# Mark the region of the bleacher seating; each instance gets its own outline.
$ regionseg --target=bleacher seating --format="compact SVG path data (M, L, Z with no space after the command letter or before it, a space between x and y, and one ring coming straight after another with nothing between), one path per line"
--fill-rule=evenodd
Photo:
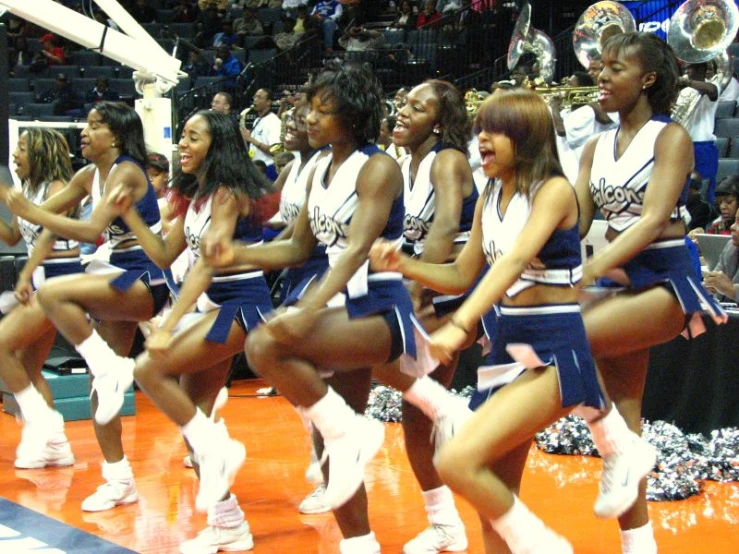
M54 110L55 106L54 103L27 103L24 107L24 111L25 115L31 116L33 118L44 120L50 116L54 115Z
M736 102L732 101L719 101L715 115L716 119L730 118L734 116L735 111L736 107Z
M739 118L730 118L716 119L714 133L718 137L723 137L732 138L739 137Z
M725 157L736 159L739 159L739 140L734 140L732 141L731 141L727 155Z
M739 159L724 158L719 160L718 170L716 176L716 181L717 183L727 176L733 174L739 173Z
M716 145L719 153L719 158L724 158L728 157L729 145L729 139L726 137L717 137L716 141Z
M277 55L277 49L254 49L249 51L248 62L256 64L262 63L271 59Z
M9 92L30 92L29 84L29 80L26 78L10 78L8 81L8 88Z

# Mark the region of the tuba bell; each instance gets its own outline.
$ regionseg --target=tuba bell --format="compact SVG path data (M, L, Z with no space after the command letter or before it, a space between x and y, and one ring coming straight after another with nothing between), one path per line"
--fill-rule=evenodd
M531 15L531 5L527 2L521 10L513 31L509 44L507 56L507 68L511 71L515 69L522 55L530 52L535 55L539 65L539 76L542 81L548 83L553 79L556 62L554 43L550 37L543 32L532 27L530 23Z
M615 1L605 0L596 3L588 7L580 16L573 31L573 47L578 60L587 70L592 59L601 55L604 43L611 37L617 34L635 31L636 27L634 18L627 8Z

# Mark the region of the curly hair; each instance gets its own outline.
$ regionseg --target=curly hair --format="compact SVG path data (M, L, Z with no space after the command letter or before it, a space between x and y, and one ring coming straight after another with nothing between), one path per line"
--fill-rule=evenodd
M329 62L326 67L307 87L306 93L309 103L315 95L320 95L322 99L333 99L336 105L337 115L343 127L349 130L359 145L374 143L379 135L380 125L383 118L384 96L383 89L374 74L366 65L357 63L339 63Z
M664 41L652 33L634 32L616 34L608 40L603 48L603 54L621 54L634 56L639 60L644 73L654 72L656 79L653 85L647 88L646 92L650 106L655 114L669 115L678 93L677 83L680 75L678 61L672 48Z
M517 88L495 94L486 99L478 111L474 125L476 135L481 131L503 134L513 142L516 186L517 190L531 197L535 192L535 185L555 175L562 176L563 174L556 150L555 133L553 123L547 106L541 96L530 90Z
M29 176L23 183L24 190L28 191L35 195L43 183L49 183L56 180L62 181L66 184L72 176L73 171L70 159L70 152L68 144L64 136L56 130L41 128L27 128L20 137L25 137L29 166Z
M439 116L438 123L442 126L441 143L468 155L468 144L471 138L471 131L472 125L466 109L465 99L461 92L452 84L446 81L434 79L429 79L423 83L431 86L438 101L439 109Z

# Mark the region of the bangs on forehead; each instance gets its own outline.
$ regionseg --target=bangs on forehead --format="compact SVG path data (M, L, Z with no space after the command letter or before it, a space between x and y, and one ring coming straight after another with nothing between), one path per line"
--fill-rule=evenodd
M473 126L473 133L478 134L483 131L493 133L506 132L508 126L503 115L504 111L500 109L500 97L506 93L499 93L499 96L492 96L482 104L475 118Z

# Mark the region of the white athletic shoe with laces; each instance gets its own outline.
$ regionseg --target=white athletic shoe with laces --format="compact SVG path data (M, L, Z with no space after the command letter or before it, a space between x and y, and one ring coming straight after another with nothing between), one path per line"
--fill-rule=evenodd
M356 492L362 484L366 465L375 455L382 445L384 438L384 427L381 422L357 415L351 428L344 436L325 443L325 450L328 454L329 470L329 479L324 496L326 502L333 510L346 503Z
M656 451L650 444L635 435L632 447L625 452L611 455L603 459L603 467L599 495L595 503L594 510L597 517L608 518L618 517L631 507L637 498L639 483L653 468L656 462Z
M106 425L119 414L124 402L124 395L134 382L133 373L135 366L135 361L130 358L117 357L116 362L104 373L95 377L92 383L92 387L97 394L98 405L95 415L96 422L101 425Z
M195 538L182 543L179 550L181 554L215 554L220 551L231 552L252 550L254 545L253 538L248 524L245 520L237 527L232 529L209 526L198 534Z
M325 484L321 484L302 500L299 506L299 512L303 514L319 514L331 511L331 507L325 500Z
M443 552L458 552L466 550L468 545L464 524L460 524L456 525L442 525L432 524L413 539L404 545L403 554L437 554Z
M117 506L130 504L138 501L138 496L133 479L126 480L111 480L100 486L94 494L86 498L82 503L82 510L88 512L98 512L112 509Z
M35 422L26 422L23 426L20 442L16 452L15 467L19 469L37 469L49 466L60 467L74 465L74 457L64 431L64 425L63 418L59 412L50 411L48 418L44 418Z

